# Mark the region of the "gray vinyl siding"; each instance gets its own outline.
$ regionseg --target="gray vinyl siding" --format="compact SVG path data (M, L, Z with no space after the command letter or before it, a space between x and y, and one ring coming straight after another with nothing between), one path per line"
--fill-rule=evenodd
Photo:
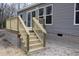
M64 4L58 3L60 4L53 4L53 25L46 25L46 29L48 33L47 36L47 40L50 40L50 38L53 42L53 40L57 40L61 41L65 43L71 43L69 44L74 43L79 44L79 25L74 25L74 3L62 3ZM59 33L64 35L61 37L57 35Z
M53 4L53 25L50 25L46 26L46 28L48 32L49 33L53 33L54 32L59 33L63 33L68 34L77 35L78 37L79 33L79 26L78 25L74 25L74 4L72 3L62 3L64 4L59 3L57 4Z
M46 26L46 30L48 34L47 33L47 38L50 39L56 39L55 36L56 38L58 33L63 34L63 35L68 34L68 35L62 37L69 37L67 36L72 35L79 36L79 25L74 25L74 3L54 3L52 4L53 6L53 17L52 21L53 19L53 24L51 25L44 25ZM41 4L37 6L32 7L26 10L26 12L30 11L36 8L37 8L37 9L42 7L46 7L46 5L52 5L50 4L46 3L48 4ZM79 40L74 38L73 41L75 40L77 43ZM69 38L71 38L70 36ZM60 39L62 39L61 37ZM68 38L68 40L69 40L69 39ZM71 40L72 42L72 39Z

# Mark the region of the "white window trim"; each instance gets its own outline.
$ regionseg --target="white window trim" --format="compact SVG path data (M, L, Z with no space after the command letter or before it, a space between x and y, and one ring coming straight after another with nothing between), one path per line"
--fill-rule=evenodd
M79 10L76 10L76 3L74 3L74 25L79 25L79 24L76 24L75 20L76 22L76 12L78 12Z
M38 18L41 17L43 17L44 21L45 19L45 7L43 6L44 7L40 7L38 10ZM39 16L39 9L43 9L42 8L44 9L43 14L44 15ZM44 22L44 24L45 24L45 23Z
M53 4L51 4L38 8L36 8L27 12L27 15L30 11L31 13L31 20L32 18L32 12L37 10L38 12L38 16L36 17L40 17L39 14L39 9L44 8L44 14L42 16L44 17L45 21L45 23L43 24L48 25L53 25ZM47 6L52 6L52 13L48 15L51 15L52 17L52 19L51 22L52 20L51 24L46 24L46 16L49 16L47 15L46 14L46 7L49 7ZM35 13L36 15L36 12Z
M44 17L45 21L45 25L53 25L53 4L51 4L38 8L38 17L40 17L39 14L39 9L44 8L44 14L42 16ZM46 16L49 16L47 15L46 14L46 7L49 7L47 6L52 6L52 13L48 15L52 15L52 20L51 24L46 24Z
M44 9L45 13L45 25L53 25L53 4L52 4L45 6L45 11ZM51 15L52 16L52 20L51 24L46 24L46 16L49 16L47 15L46 14L46 7L49 7L47 6L52 6L52 13L48 15Z
M41 8L46 9L44 7L40 7L38 10L38 15L40 18L39 13L39 9L43 9ZM45 15L45 13L44 11L43 15L40 16L43 16Z

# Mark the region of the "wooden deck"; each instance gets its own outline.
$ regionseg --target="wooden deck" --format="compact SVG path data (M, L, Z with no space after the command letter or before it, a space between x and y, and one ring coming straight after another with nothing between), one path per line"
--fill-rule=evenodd
M37 18L33 18L33 22L32 25L33 23L32 30L25 25L24 22L20 16L17 17L9 17L11 18L7 19L6 24L6 29L13 31L16 31L18 33L17 36L19 33L20 37L19 37L21 40L21 48L28 53L29 52L35 51L43 48L44 46L45 48L45 38L47 33L43 26L41 25ZM31 43L30 44L30 42L31 42ZM36 43L33 43L34 42Z

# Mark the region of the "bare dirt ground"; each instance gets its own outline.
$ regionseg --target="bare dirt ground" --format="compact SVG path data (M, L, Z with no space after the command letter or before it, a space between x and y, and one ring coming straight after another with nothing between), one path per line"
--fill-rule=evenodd
M53 40L48 40L46 41L46 45L45 49L40 50L30 53L29 56L79 56L79 44L71 43L66 43L61 41L55 40L51 39ZM5 36L1 34L2 32L0 29L0 35L1 33L0 38L0 56L27 56L22 50L17 47L13 45L7 40L3 37ZM14 37L13 38L11 42L15 41L13 42L15 42L14 44L17 45L15 43L17 42L16 41ZM7 32L6 35L8 35ZM4 32L4 31L3 30L3 32ZM6 38L7 38L7 37L6 36ZM12 37L11 36L11 38L12 38Z
M19 56L23 55L21 56L25 55L23 51L20 49L14 46L7 41L1 40L0 41L0 56Z
M79 56L79 44L70 43L68 44L69 43L59 42L61 41L48 40L46 44L46 48L38 51L36 52L30 53L31 56Z
M5 39L8 37L5 38L5 35L4 30L0 30L0 56L24 56L25 55L24 51L23 51L19 48L18 47L13 45L14 44L10 44L12 43Z

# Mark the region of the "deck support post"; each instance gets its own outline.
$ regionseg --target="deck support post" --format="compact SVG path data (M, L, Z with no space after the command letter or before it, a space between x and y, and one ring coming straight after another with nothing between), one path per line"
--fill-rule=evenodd
M20 39L21 36L19 32L17 35L18 39L19 38L18 42L19 40L18 47L21 48L21 37Z

